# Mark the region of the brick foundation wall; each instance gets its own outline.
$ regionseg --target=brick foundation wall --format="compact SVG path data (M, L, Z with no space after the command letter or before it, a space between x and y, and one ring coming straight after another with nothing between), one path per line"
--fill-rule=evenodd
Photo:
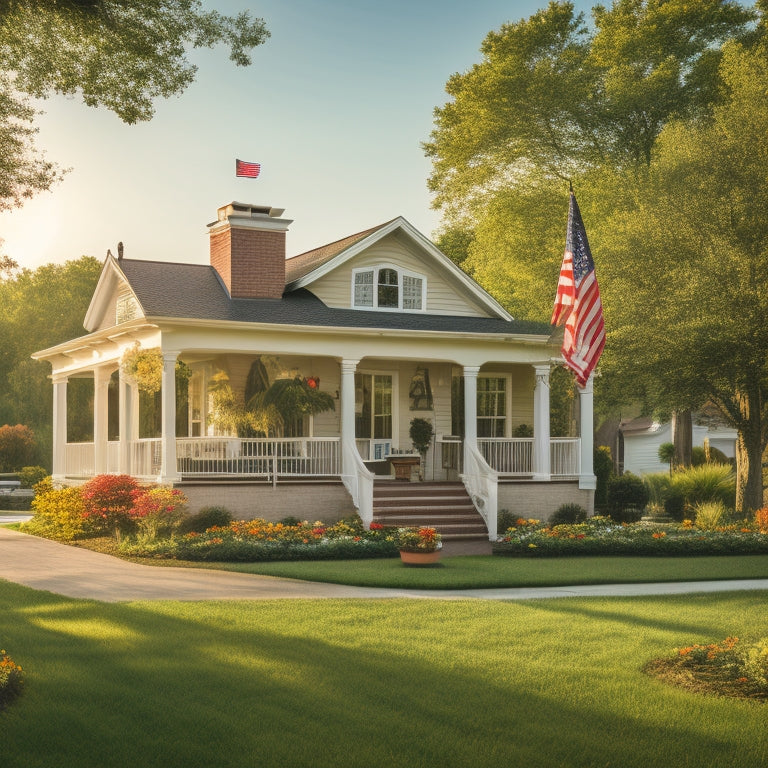
M189 500L190 513L194 513L207 506L223 506L231 511L235 519L245 519L262 518L275 523L288 516L311 521L319 520L326 523L332 523L339 519L356 513L356 509L346 488L341 483L281 483L275 487L261 483L245 483L239 484L215 483L199 484L184 482L175 486L184 492Z
M594 491L578 489L578 481L533 482L515 482L498 484L498 511L507 510L521 517L547 520L563 503L577 503L586 509L589 515L594 514Z

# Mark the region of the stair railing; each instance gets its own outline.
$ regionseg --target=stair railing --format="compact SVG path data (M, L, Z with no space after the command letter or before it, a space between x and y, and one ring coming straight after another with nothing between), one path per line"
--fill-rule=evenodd
M344 444L345 459L344 464L345 472L341 477L344 484L351 496L364 526L368 528L373 520L373 493L374 473L368 470L355 445L349 446Z
M484 520L488 530L489 540L494 541L497 537L498 480L498 473L487 464L477 448L467 442L464 452L464 471L460 476L475 507Z

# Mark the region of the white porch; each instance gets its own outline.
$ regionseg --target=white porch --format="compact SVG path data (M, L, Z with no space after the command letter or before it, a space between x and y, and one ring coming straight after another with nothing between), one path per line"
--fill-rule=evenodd
M163 385L160 395L160 437L139 437L139 399L136 387L115 369L115 364L93 368L93 441L72 443L66 440L67 377L54 380L54 477L64 481L82 479L102 473L126 473L147 481L172 484L199 481L246 481L271 487L290 482L343 482L364 522L373 520L373 483L376 475L390 474L390 459L413 453L407 427L414 416L430 420L436 432L425 458L423 469L425 481L462 481L487 526L490 539L495 537L500 483L529 481L540 485L569 479L582 490L593 490L591 385L581 391L579 436L557 437L550 436L549 363L460 366L452 361L413 362L380 359L342 360L294 357L285 361L305 375L316 375L335 397L336 409L304 422L302 437L247 437L207 434L207 379L217 365L188 356L194 373L189 391L187 436L176 436L178 422L175 370L178 353L163 354ZM410 374L425 367L434 372L429 407L414 411ZM253 356L237 355L226 361L234 381L239 381ZM533 437L510 437L517 424L531 424ZM107 396L110 379L114 387L117 378L118 400ZM119 423L119 435L112 435L110 424ZM464 436L450 435L459 424Z

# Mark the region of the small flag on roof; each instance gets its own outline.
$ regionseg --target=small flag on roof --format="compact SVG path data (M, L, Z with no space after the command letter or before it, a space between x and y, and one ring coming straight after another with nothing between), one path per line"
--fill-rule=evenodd
M236 159L236 177L242 177L255 178L259 176L261 168L260 164L258 163L249 162Z
M595 270L584 226L575 196L571 189L567 231L567 241L559 279L551 324L559 325L565 321L565 329L562 352L567 367L572 370L579 385L583 388L599 360L605 344L605 330L600 293L595 274Z

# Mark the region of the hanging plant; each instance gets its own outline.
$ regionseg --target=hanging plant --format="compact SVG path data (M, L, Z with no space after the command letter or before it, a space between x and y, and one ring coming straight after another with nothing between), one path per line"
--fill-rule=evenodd
M161 349L157 347L145 349L137 345L125 352L121 361L121 368L125 376L138 386L139 391L154 395L162 389L162 379L163 361ZM190 367L181 360L177 360L175 368L176 382L187 382L192 374Z

